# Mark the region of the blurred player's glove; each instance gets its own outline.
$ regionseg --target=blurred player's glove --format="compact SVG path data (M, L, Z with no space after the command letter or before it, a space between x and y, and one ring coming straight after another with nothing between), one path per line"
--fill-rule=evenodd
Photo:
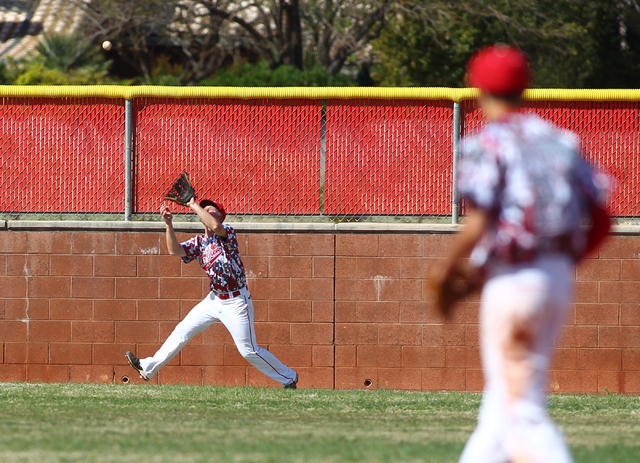
M451 316L455 304L468 295L480 288L481 284L479 280L468 275L464 275L458 268L451 275L445 278L430 278L427 282L432 301L439 312L447 319Z
M184 172L173 182L164 199L175 202L183 206L187 206L188 202L193 198L195 198L195 191L188 178L188 174Z

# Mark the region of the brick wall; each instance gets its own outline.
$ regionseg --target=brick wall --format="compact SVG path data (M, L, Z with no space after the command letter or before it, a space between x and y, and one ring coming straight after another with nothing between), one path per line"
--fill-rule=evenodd
M385 388L419 390L481 390L482 382L478 349L477 299L462 303L452 322L445 324L423 300L425 288L421 278L429 264L442 256L452 236L444 234L266 234L239 233L240 248L254 301L258 342L301 373L300 387L337 388ZM167 254L163 233L1 231L0 242L0 381L120 382L125 374L134 382L140 381L124 359L126 349L144 357L152 354L186 313L208 293L208 283L197 263L186 264ZM558 343L550 388L560 392L640 392L640 236L615 236L577 270L577 295L564 335ZM224 327L218 323L193 339L154 379L153 383L278 386L242 360Z

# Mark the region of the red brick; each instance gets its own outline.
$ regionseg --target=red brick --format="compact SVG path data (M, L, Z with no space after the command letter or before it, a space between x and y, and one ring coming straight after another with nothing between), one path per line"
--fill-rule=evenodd
M451 316L447 321L448 323L457 324L470 324L477 325L479 322L479 304L475 302L459 302L455 307Z
M333 346L312 346L312 365L315 367L334 366L335 347Z
M594 326L565 326L556 346L563 348L598 347L598 328Z
M348 279L353 278L355 272L357 268L357 262L358 258L354 257L340 257L335 258L335 277L339 279Z
M434 257L438 258L447 256L447 253L451 244L455 238L453 235L425 235L423 238L423 257Z
M565 370L567 371L556 371L552 372L551 377L552 390L555 392L570 393L598 393L598 376L596 371L575 370L571 371Z
M247 236L248 240L248 248L246 254L253 256L286 256L290 255L291 248L290 241L290 235L274 234L252 234Z
M422 390L437 390L460 391L464 391L466 388L466 374L464 369L440 368L427 368L422 370Z
M465 373L466 379L466 386L465 390L469 392L478 392L484 390L484 380L483 371L480 369L467 369Z
M465 345L466 333L465 325L458 325L445 324L441 325L423 325L423 345L428 346L461 346Z
M115 338L115 331L114 322L110 321L72 321L72 342L114 342Z
M221 323L215 323L207 328L202 334L202 344L233 344L233 340L231 336L225 326ZM273 324L259 324L260 327L268 327ZM256 329L257 335L261 335L260 334L261 329ZM287 331L290 325L286 324ZM257 341L260 343L260 340Z
M138 320L180 320L180 300L170 300L154 299L152 300L142 300L138 301Z
M622 362L622 366L623 370L635 370L640 371L640 349L623 349L622 353L623 357Z
M72 248L72 252L75 254L113 254L115 251L115 234L111 232L75 232L71 234Z
M182 350L181 364L191 366L223 365L224 359L223 345L199 344L193 344L189 343Z
M135 299L158 298L158 290L159 284L157 278L116 278L115 289L116 298L121 299Z
M102 299L114 297L114 291L115 283L114 278L98 277L84 278L86 277L73 277L71 293L73 298L95 298Z
M205 366L203 369L203 384L206 385L234 387L235 386L245 386L247 383L247 367L243 366Z
M31 320L36 319L49 319L49 299L39 299L31 298L29 299L5 299L5 319L13 319L22 320L27 318Z
M620 388L620 392L626 394L636 394L640 393L640 372L634 372L620 372L620 381L621 383Z
M15 253L23 254L27 252L27 232L5 231L0 231L0 253L4 254L8 254Z
M598 393L617 393L621 392L620 387L620 382L621 376L625 373L617 371L606 371L602 372L598 371Z
M274 279L256 278L250 284L250 288L253 299L266 300L274 300L291 299L291 288L290 279Z
M397 367L402 364L402 348L398 346L359 345L357 348L357 363L359 367Z
M150 277L178 277L182 275L182 269L181 260L178 256L164 255L139 255L136 257L127 257L127 259L134 259L137 263L137 268L131 276ZM197 276L202 276L203 272L197 263L191 266L184 268L194 268L197 272ZM122 260L123 255L116 258Z
M335 273L335 259L332 257L313 257L313 278L333 278Z
M379 255L384 256L415 257L419 257L423 256L423 247L424 241L422 235L382 234L379 239Z
M345 234L343 235L336 235L336 256L378 256L379 240L379 235L369 235L359 234L349 235Z
M575 323L581 325L617 325L619 321L619 313L618 304L575 304Z
M225 344L223 347L223 365L233 365L238 366L249 365L248 361L244 359L234 344Z
M127 350L136 351L134 346L131 343L123 344L106 343L106 344L97 343L92 344L93 354L93 364L98 365L129 365L125 357L125 353Z
M158 342L158 322L129 321L120 321L116 323L115 331L116 337L116 342L121 343L125 343L129 342L134 343L139 343Z
M94 320L136 320L136 302L132 300L94 300Z
M247 368L247 385L251 387L268 388L282 388L282 383L275 381L254 368Z
M294 255L317 256L332 256L334 253L334 245L335 235L331 234L295 234L291 236L291 254Z
M7 342L5 345L5 363L12 364L22 364L26 363L35 364L45 364L49 362L49 345L46 343L15 343Z
M396 390L413 390L417 391L421 390L421 377L422 375L421 370L417 369L399 368L380 368L378 371L378 384L380 388Z
M343 301L347 300L354 301L370 301L379 300L379 291L377 291L381 284L380 283L376 284L376 280L339 279L335 280L335 297L336 301Z
M334 382L334 372L332 367L314 367L312 368L300 368L296 370L299 374L298 388L302 389L309 388L335 389Z
M444 322L444 318L442 316L435 308L433 304L427 303L422 301L418 302L410 301L401 301L399 304L399 311L400 321L404 323L416 323L439 324Z
M181 299L180 302L180 319L183 319L197 304L201 302L201 299L193 300L189 300Z
M71 251L71 234L67 232L29 232L27 243L27 253L32 254L69 254Z
M609 347L613 348L618 347L625 348L629 347L631 348L638 347L640 336L640 327L630 326L624 326L620 327L599 327L599 340L598 347Z
M379 291L377 287L378 296L377 300L410 301L420 301L424 300L423 293L423 282L419 280L375 280L379 282Z
M9 276L0 277L0 298L24 298L27 294L26 289L27 291L27 278L23 277Z
M246 274L248 278L265 278L269 277L269 257L265 256L250 256L242 258L242 259Z
M585 370L620 370L622 366L622 353L620 349L610 349L597 348L593 349L578 349L578 368Z
M146 343L144 344L138 344L137 351L136 355L140 358L145 358L154 356L157 351L161 348L162 344L160 343ZM181 351L171 359L166 365L176 366L181 365L182 351ZM131 350L130 348L126 350Z
M428 270L433 264L438 264L443 260L439 259L431 259L420 257L422 258L400 258L400 278L417 279L422 279L426 278Z
M26 382L26 365L4 364L0 364L0 382ZM4 233L0 232L0 236Z
M317 323L328 322L334 322L334 305L333 301L312 301L312 321Z
M252 304L254 308L254 322L265 322L269 320L269 305L271 301L255 301L254 302L252 298Z
M136 256L101 256L95 256L94 273L97 276L105 276L122 277L127 276L131 277L137 275Z
M335 389L378 389L378 372L377 368L361 368L339 367L335 369ZM369 386L365 385L365 380Z
M356 302L356 317L355 321L360 322L374 322L381 323L386 322L388 323L399 322L399 302L368 302Z
M193 261L188 264L186 264L179 259L180 265L180 275L183 277L188 277L201 278L206 276L206 274L200 266L197 261ZM171 256L175 259L177 257Z
M143 233L125 232L125 233L116 233L116 254L123 255L129 254L138 255L156 255L160 254L160 234L156 233Z
M551 370L574 370L578 368L578 349L574 348L562 348L558 349L555 349L553 353Z
M73 275L93 275L93 256L75 255L53 255L50 257L51 267L51 275L64 275L68 276Z
M356 321L357 305L357 301L336 301L335 304L335 321L343 323Z
M0 320L0 338L5 342L25 342L27 339L27 323L20 321L16 321Z
M8 256L0 254L0 276L4 276L7 275L7 265L6 267L7 258Z
M334 340L333 325L328 323L312 323L308 324L291 324L291 344L311 344L315 345L322 344L333 344Z
M621 274L621 260L615 260L591 259L585 259L577 268L577 280L599 281L606 280L620 280Z
M355 323L351 324L336 324L335 331L335 345L343 345L358 344L356 345L367 344L374 345L378 343L378 326L373 323Z
M269 259L269 278L276 278L290 277L294 278L310 278L312 275L312 257L276 256L271 256Z
M299 300L333 300L333 294L334 290L333 285L333 279L325 278L317 278L303 279L291 278L291 298Z
M298 367L312 367L312 346L308 345L270 345L268 350L284 364L294 369Z
M92 307L93 303L91 300L75 299L50 299L50 318L53 320L90 320L92 317Z
M287 323L273 323L260 323L255 325L257 341L259 345L266 344L288 344L292 342L291 324Z
M48 276L50 273L50 255L11 255L7 255L7 266L6 275L27 276Z
M63 383L69 382L70 378L70 371L69 366L55 365L38 365L28 364L26 367L26 380L29 382L40 382Z
M158 374L158 384L177 384L202 385L202 367L198 366L193 366L189 367L183 366L164 366Z
M35 320L30 322L29 327L29 341L58 342L67 342L71 341L71 321L41 321Z
M634 303L624 303L620 305L620 325L640 325L640 304Z
M278 321L287 322L312 322L312 305L311 301L293 301L289 300L287 301L269 301L268 306L268 320L278 322Z
M202 279L169 278L164 277L159 279L159 290L160 298L179 298L183 297L188 298L195 299L204 297ZM151 297L152 289L149 287L147 297Z
M401 259L397 258L387 258L377 257L369 258L361 257L356 260L356 267L355 276L352 272L351 277L362 279L398 279L400 276Z
M479 346L479 325L465 325L465 342L467 346Z
M627 280L636 281L640 280L640 260L636 259L631 260L621 260L621 280Z
M398 324L379 324L378 329L378 343L381 345L398 345L409 346L420 345L422 342L422 325Z
M72 364L79 365L87 365L91 364L92 351L91 344L65 343L51 343L49 348L50 350L50 364L70 365Z
M600 302L640 302L640 282L633 282L625 281L623 282L600 282Z
M112 366L94 365L84 366L70 365L70 382L75 383L91 383L110 384L114 383L114 369Z
M357 349L356 345L335 345L335 367L357 367L357 357L356 355Z
M599 254L600 258L615 259L632 259L637 257L638 249L640 249L640 237L634 236L612 236L604 244L600 246L600 250Z
M63 298L71 296L70 291L71 279L68 277L30 277L28 280L28 291L29 297L58 298Z
M575 284L575 302L577 303L598 302L598 282L577 281Z
M442 365L427 365L432 367L441 366L445 366L449 368L465 368L480 369L481 365L480 350L476 347L454 346L449 346L444 348L445 356L444 355L445 363ZM433 347L431 348L422 348L425 349L442 349L437 347Z
M420 368L443 367L445 366L445 347L428 347L406 346L402 348L402 363L395 366L401 366L404 368Z
M154 384L158 384L158 375L154 376L154 377L147 381L143 380L139 375L132 367L127 364L126 366L114 366L114 382L117 384L125 384L125 377L128 385Z

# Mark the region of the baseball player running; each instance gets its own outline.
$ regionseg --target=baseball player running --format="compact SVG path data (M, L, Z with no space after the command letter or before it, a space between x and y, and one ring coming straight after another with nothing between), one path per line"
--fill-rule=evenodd
M568 463L573 460L563 437L547 415L545 397L552 346L559 333L572 298L575 263L598 246L610 230L609 219L601 197L603 189L598 187L599 179L582 159L575 138L538 118L519 112L521 92L531 83L527 58L518 50L509 46L494 45L481 50L469 61L467 77L469 85L480 89L479 103L487 123L479 135L464 140L459 175L460 194L468 201L469 209L466 225L453 244L443 264L431 271L432 284L443 289L458 273L462 259L471 253L471 260L484 277L480 308L480 338L485 387L478 423L460 458L460 463ZM591 225L585 228L579 225L588 218Z
M233 227L223 223L227 212L219 202L203 199L199 204L192 198L187 204L200 218L204 226L204 235L196 236L185 242L179 244L172 223L172 213L166 205L161 206L160 213L166 224L166 238L169 254L181 257L186 264L196 259L210 278L211 291L207 297L193 308L177 326L153 357L139 359L129 350L125 354L132 367L136 369L144 380L151 378L179 352L193 336L202 332L209 326L217 321L221 321L229 331L241 355L260 371L281 384L286 388L297 388L298 374L280 362L273 354L257 345L254 327L254 310L250 293L247 287L243 264L240 257L237 238Z

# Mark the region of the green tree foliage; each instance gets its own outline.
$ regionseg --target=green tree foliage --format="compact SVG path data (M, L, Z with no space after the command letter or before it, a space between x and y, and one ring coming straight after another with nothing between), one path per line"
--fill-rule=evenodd
M283 65L273 69L265 60L255 64L247 63L223 69L210 78L201 81L198 85L223 86L235 86L254 87L258 86L271 87L296 86L308 87L331 86L352 86L356 84L355 80L348 76L342 75L331 75L324 67L317 65L307 71L303 71L292 65Z

